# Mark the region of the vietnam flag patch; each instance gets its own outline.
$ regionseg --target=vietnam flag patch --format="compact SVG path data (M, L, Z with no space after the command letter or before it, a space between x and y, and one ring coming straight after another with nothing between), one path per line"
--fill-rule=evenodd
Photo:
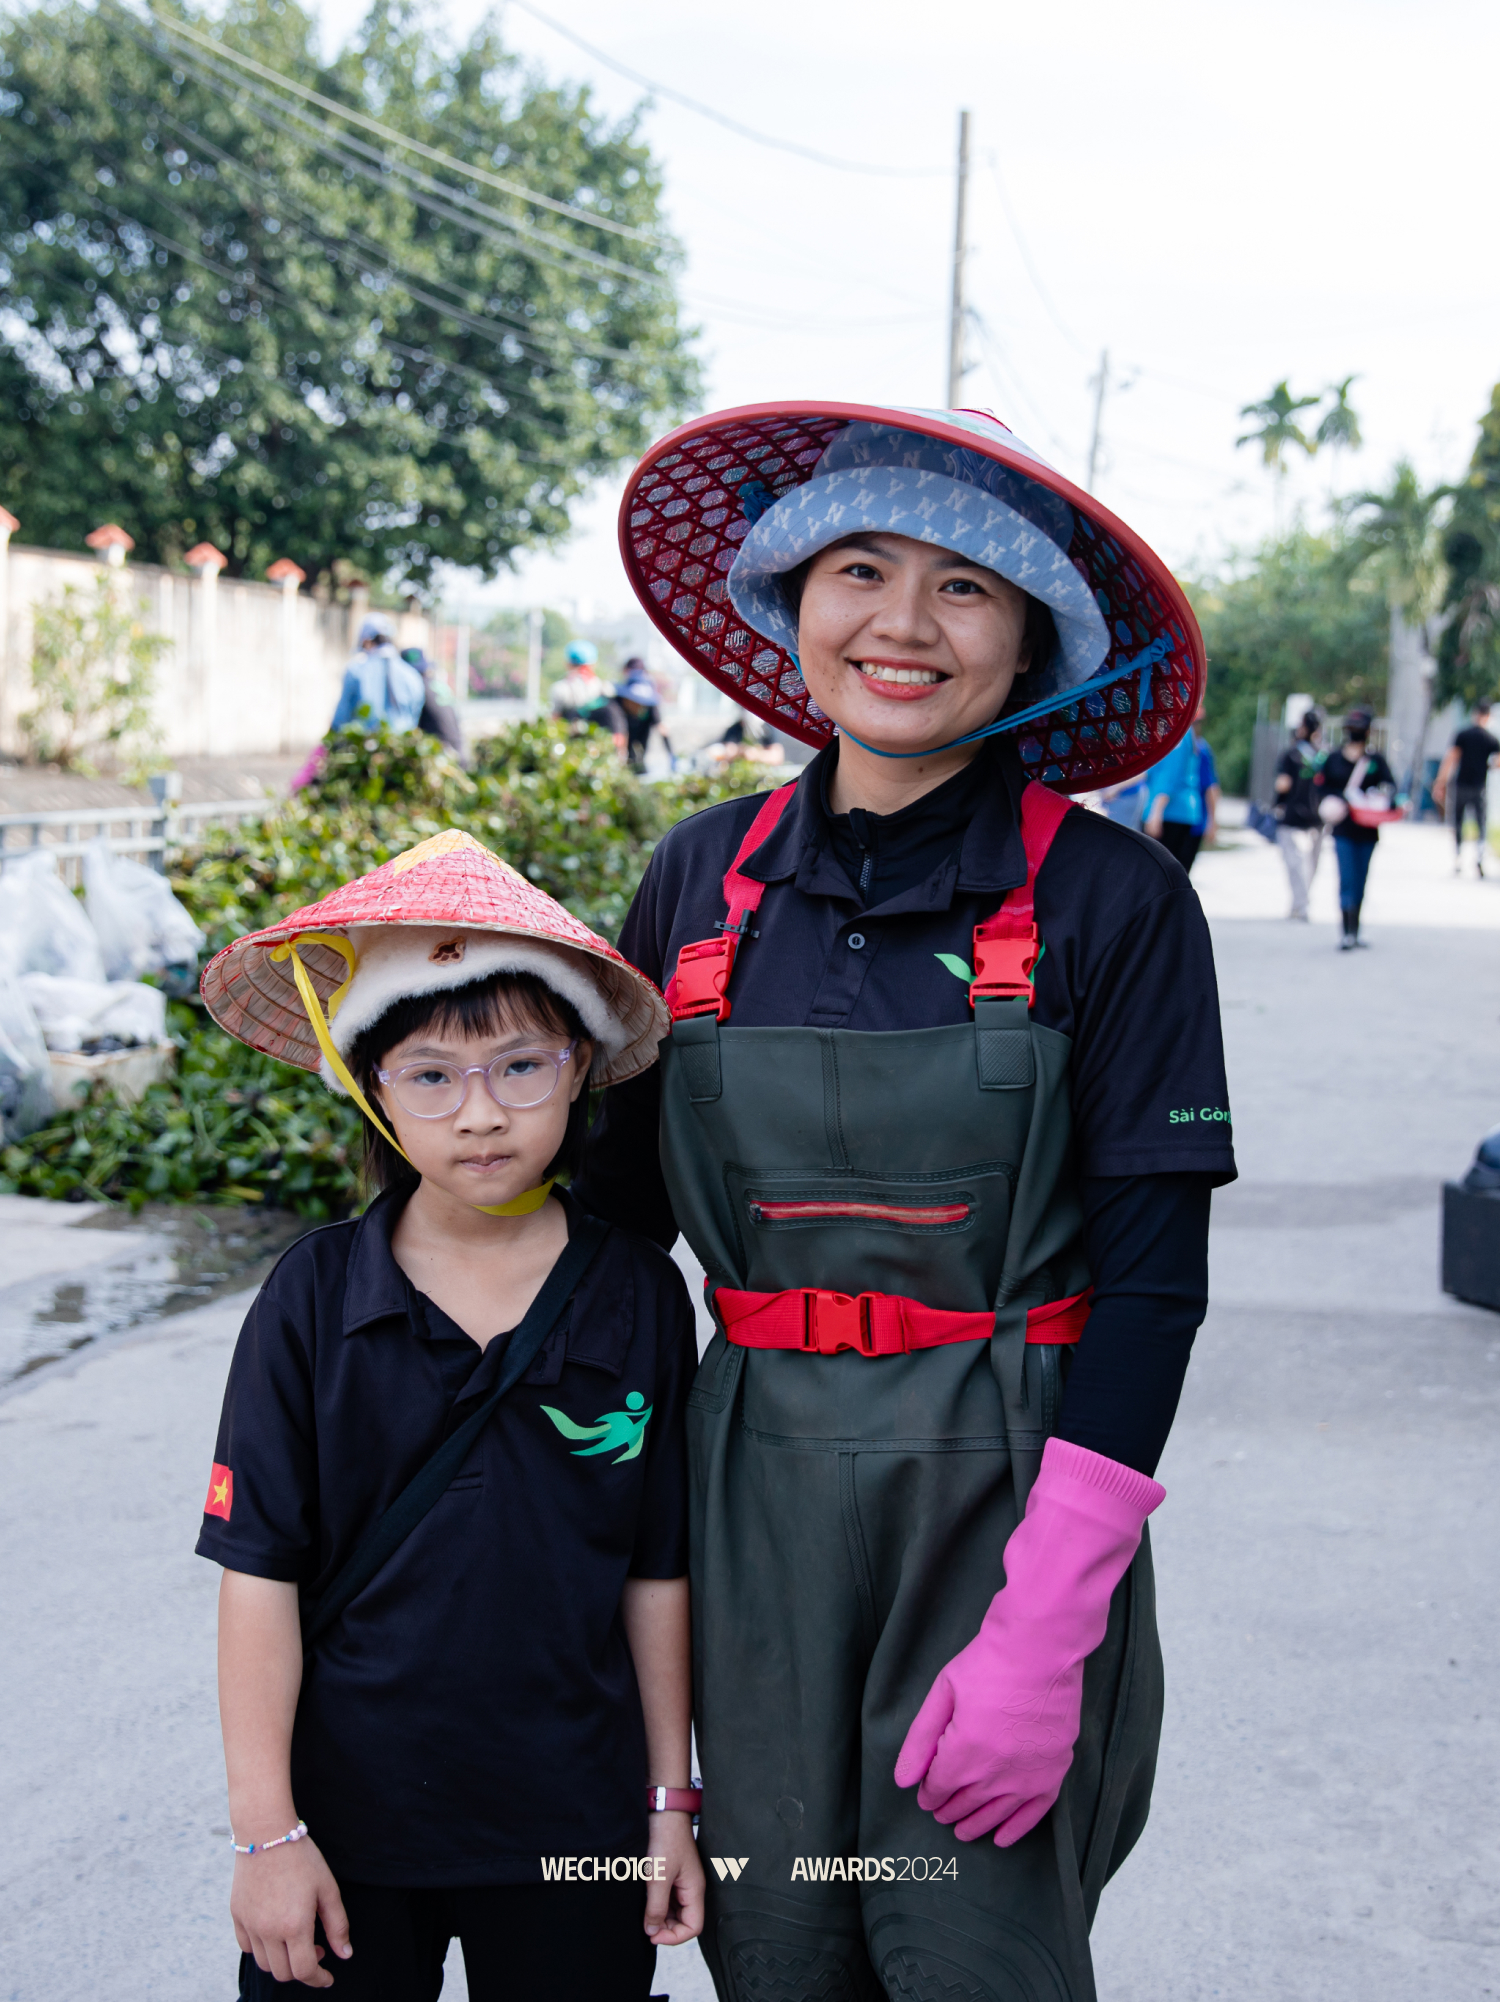
M208 1493L204 1506L204 1514L220 1517L228 1522L231 1515L233 1487L233 1477L231 1469L218 1463L213 1463Z

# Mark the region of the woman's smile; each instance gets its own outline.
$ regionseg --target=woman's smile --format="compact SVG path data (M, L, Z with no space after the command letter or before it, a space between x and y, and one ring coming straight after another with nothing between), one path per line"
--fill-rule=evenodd
M920 699L951 678L948 675L918 662L867 658L850 660L848 664L862 675L880 695L899 700Z

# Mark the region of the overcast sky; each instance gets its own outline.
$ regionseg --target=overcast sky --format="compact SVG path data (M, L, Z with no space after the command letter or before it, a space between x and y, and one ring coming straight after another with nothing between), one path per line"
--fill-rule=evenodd
M992 409L1072 479L1084 477L1100 351L1111 354L1097 492L1179 568L1204 567L1271 528L1272 482L1252 448L1235 450L1239 409L1289 374L1294 392L1314 392L1351 373L1366 448L1336 468L1326 454L1291 477L1288 494L1316 514L1328 489L1380 484L1403 453L1431 480L1461 474L1500 367L1500 270L1494 230L1494 78L1500 51L1500 8L1467 0L1264 0L1257 7L1151 0L1024 8L982 0L766 0L733 9L692 0L542 0L546 12L618 60L770 136L850 161L934 172L898 176L839 171L743 138L663 97L646 113L645 130L665 169L667 217L687 249L684 296L706 366L707 408L794 395L935 405L944 401L957 110L973 113L969 293L987 332L973 335L964 402ZM538 558L483 595L514 603L584 599L601 615L631 603L612 543L618 481L579 510L574 538L560 557ZM644 94L517 4L500 9L506 41L549 78L587 82L604 110L625 114ZM475 0L441 0L438 12L461 37L486 11ZM337 0L324 14L330 38L347 35L363 9Z

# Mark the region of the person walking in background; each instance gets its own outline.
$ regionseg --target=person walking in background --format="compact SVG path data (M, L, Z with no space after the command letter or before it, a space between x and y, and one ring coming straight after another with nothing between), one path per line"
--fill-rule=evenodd
M1217 843L1217 814L1221 792L1214 753L1206 739L1199 737L1199 765L1198 776L1202 807L1200 838L1203 843L1211 847Z
M1461 872L1465 820L1472 814L1477 832L1476 874L1481 878L1485 875L1483 864L1487 835L1487 776L1500 753L1500 742L1488 728L1491 705L1487 699L1475 705L1473 722L1457 733L1444 759L1432 791L1439 805L1444 807L1450 790L1453 798L1453 822L1456 846L1454 872Z
M568 672L553 688L550 707L554 718L570 723L588 720L588 712L595 710L608 699L607 691L596 670L597 649L590 641L574 641L565 649Z
M1373 720L1370 710L1356 709L1344 719L1344 744L1329 756L1316 776L1320 818L1333 832L1338 868L1342 932L1339 949L1347 951L1367 944L1360 936L1360 916L1370 864L1378 840L1380 820L1396 817L1392 805L1396 780L1383 754L1367 749Z
M1190 871L1202 839L1206 821L1201 780L1201 743L1195 727L1148 773L1148 805L1144 821L1144 831L1165 846L1186 871ZM1201 719L1203 711L1201 702L1194 718L1194 727Z
M1277 845L1287 871L1292 901L1290 919L1308 922L1310 890L1320 857L1324 828L1320 818L1316 779L1320 764L1322 715L1314 708L1307 709L1297 724L1292 741L1278 762L1274 784Z
M420 672L396 651L392 624L384 615L373 614L361 624L356 652L346 667L342 689L330 726L333 731L351 724L386 724L394 731L407 731L416 728L426 700L426 685Z
M422 733L438 738L462 760L465 748L452 685L445 670L420 648L414 647L403 651L402 658L423 676L426 694L418 725Z
M650 736L653 729L661 730L661 719L657 691L642 661L634 657L626 661L615 699L624 714L626 723L626 758L632 770L638 773L644 771ZM667 744L669 759L672 752Z

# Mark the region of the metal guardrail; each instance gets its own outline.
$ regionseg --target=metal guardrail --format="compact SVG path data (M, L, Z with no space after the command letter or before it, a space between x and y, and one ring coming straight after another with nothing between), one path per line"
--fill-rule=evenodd
M115 852L136 857L161 871L167 850L181 846L198 827L215 823L232 823L263 815L276 806L272 798L248 801L173 802L136 809L118 806L0 813L0 870L42 847L57 861L65 881L74 882L81 872L81 859L90 842L103 835Z

